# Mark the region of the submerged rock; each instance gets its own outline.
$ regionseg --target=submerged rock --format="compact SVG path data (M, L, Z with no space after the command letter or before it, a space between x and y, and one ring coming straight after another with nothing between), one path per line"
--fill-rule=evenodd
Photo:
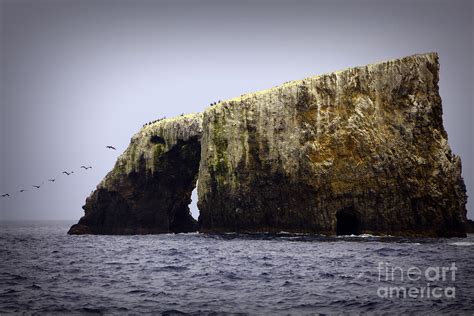
M191 192L198 177L199 230L203 232L276 232L281 231L329 234L356 234L363 233L414 236L464 236L466 219L466 192L461 173L460 158L451 153L442 121L441 99L438 92L438 56L433 52L289 82L277 87L222 102L207 109L203 114L159 122L146 127L133 138L129 148L119 159L114 169L88 199L84 207L86 214L69 233L151 233L189 231L198 229L188 211Z

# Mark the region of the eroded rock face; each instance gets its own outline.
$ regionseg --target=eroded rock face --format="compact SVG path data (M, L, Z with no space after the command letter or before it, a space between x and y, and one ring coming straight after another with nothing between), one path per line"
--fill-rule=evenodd
M364 233L412 236L464 236L466 219L466 192L461 173L460 158L451 153L442 121L441 99L438 92L438 55L431 53L360 67L286 83L274 88L222 102L199 114L164 120L145 127L133 137L129 147L118 160L114 168L86 201L84 217L69 230L70 234L139 234L196 231L198 225L189 212L190 195L198 179L199 231L204 232L276 232L283 231L328 234L353 234Z
M200 157L200 139L202 131L202 114L195 114L172 119L166 119L145 127L133 137L128 148L118 159L114 168L98 186L96 190L88 197L84 206L85 214L76 225L71 227L69 234L141 234L197 231L197 223L191 216L188 205L191 201L191 194L196 184Z
M466 219L466 192L461 173L461 159L451 153L442 121L441 99L438 92L438 56L434 52L285 83L272 89L246 95L220 103L204 112L201 157L198 188L200 216L199 221L201 232L247 231L286 231L331 234L367 233L401 235L444 236L463 236Z

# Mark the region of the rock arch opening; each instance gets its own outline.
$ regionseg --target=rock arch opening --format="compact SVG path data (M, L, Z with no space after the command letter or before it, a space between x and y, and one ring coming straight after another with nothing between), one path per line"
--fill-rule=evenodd
M119 163L108 176L108 181L100 187L87 199L84 207L85 215L77 224L71 227L69 234L143 234L195 232L198 228L198 222L192 216L189 208L192 193L196 186L200 160L200 140L198 136L185 139L180 139L166 151L163 145L163 138L157 137L150 141L154 169L146 169L145 152L139 152L139 168L128 173Z
M192 192L191 198L191 202L189 206L191 214L192 217L196 220L198 220L199 216L199 210L197 204L198 199L197 192L197 183L196 186Z
M196 188L200 158L200 142L198 138L192 138L187 141L178 141L177 145L166 154L162 156L163 160L160 164L166 168L167 178L171 180L167 186L167 191L171 198L170 201L172 205L169 210L168 214L169 218L169 230L174 233L193 232L198 230L198 225L197 220L193 218L190 208L192 205L192 193Z
M360 221L358 213L354 209L353 207L349 207L338 211L336 214L336 219L337 223L336 228L336 235L360 235Z

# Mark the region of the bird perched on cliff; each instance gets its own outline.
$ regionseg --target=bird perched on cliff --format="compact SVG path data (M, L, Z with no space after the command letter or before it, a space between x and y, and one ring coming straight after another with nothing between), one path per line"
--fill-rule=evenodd
M68 176L73 173L74 173L74 171L66 172L68 171L63 171L62 174L66 174Z
M48 179L49 182L55 182L56 179Z
M2 197L10 197L10 196L7 192L6 194L2 194Z
M106 146L107 150L108 149L116 150L116 148L112 146L108 145L110 146Z

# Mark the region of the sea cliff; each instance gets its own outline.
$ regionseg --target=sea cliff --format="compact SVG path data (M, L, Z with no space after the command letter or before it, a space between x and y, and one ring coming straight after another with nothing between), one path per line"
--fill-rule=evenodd
M147 125L132 137L129 147L118 159L113 169L107 175L87 199L83 207L85 214L76 225L71 226L69 234L145 234L175 232L188 232L197 230L197 223L192 217L189 210L190 198L196 183L200 157L200 139L202 131L202 114L193 114L170 119L164 119L151 124Z
M465 236L467 194L461 174L461 159L451 152L442 120L442 105L438 90L439 66L437 53L427 53L289 82L273 88L220 102L199 114L161 121L145 127L133 138L129 147L118 160L115 167L86 201L85 215L69 233L111 233L116 234L176 232L198 230L204 232L275 232L284 231L327 234L356 234L363 233L414 236ZM198 183L199 223L195 223L189 214L188 203L197 179Z

